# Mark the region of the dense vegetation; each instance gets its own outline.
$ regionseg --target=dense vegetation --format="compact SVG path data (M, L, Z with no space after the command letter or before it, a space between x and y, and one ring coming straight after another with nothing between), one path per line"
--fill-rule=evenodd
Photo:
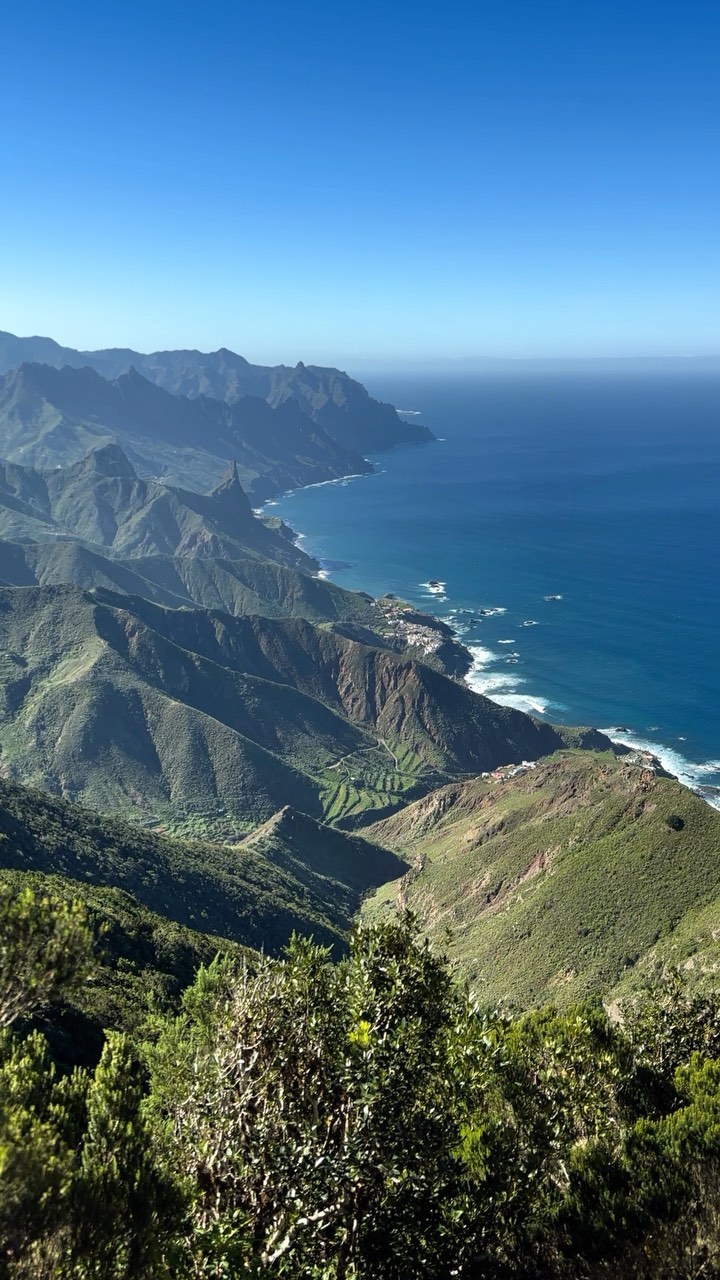
M198 970L219 955L255 954L229 940L186 928L143 907L132 895L119 890L84 884L57 875L47 876L34 872L1 871L0 893L25 894L28 902L49 902L61 921L69 908L80 909L84 926L89 929L93 940L93 959L84 981L69 986L62 982L51 1004L45 997L33 1021L47 1037L53 1057L64 1065L94 1065L99 1058L107 1030L134 1030L143 1024L150 1009L175 1010L184 990L192 983ZM29 963L26 955L21 962L13 961L18 981ZM54 979L62 978L63 968L58 966Z
M177 1014L151 1016L141 1037L110 1032L97 1067L64 1073L54 1065L41 1032L7 1028L0 1043L0 1273L9 1277L70 1277L114 1280L278 1275L311 1280L439 1280L443 1277L685 1277L717 1274L720 1258L717 1194L720 1175L720 1009L711 1001L687 997L671 982L615 1025L598 1005L577 1005L561 1013L552 1008L514 1017L478 1008L407 918L356 932L349 957L337 963L311 941L294 941L284 959L218 960L200 972ZM57 982L43 956L65 940L66 982L76 984L92 962L90 931L78 905L51 913L51 900L26 892L1 898L0 1008L13 1007L13 950L21 939L31 978L23 1014Z
M120 890L132 896L139 909L189 930L215 935L277 955L295 932L313 933L316 938L342 951L352 920L369 888L405 868L395 855L360 838L335 831L287 808L244 840L231 845L175 839L81 809L66 802L0 779L0 868L24 874L33 872L64 877L94 889Z

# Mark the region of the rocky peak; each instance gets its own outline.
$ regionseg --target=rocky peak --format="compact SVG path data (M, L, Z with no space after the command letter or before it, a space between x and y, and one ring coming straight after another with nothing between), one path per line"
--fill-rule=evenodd
M137 475L132 464L120 446L114 443L109 443L90 451L83 461L82 466L86 472L108 477L122 476L131 479L137 479Z
M211 497L217 501L222 502L224 506L230 507L240 512L245 512L252 515L252 511L249 500L240 482L236 463L234 459L230 463L218 485L212 490Z

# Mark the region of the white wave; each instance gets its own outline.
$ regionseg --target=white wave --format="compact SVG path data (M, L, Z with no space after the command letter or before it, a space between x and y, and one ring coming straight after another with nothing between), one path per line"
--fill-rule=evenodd
M465 678L467 683L474 691L482 694L498 704L511 707L535 715L546 715L551 708L562 709L560 705L540 696L520 689L527 682L524 678L515 674L507 673L506 664L502 670L493 669L498 662L506 662L506 655L501 655L483 646L473 645L468 647L473 659L472 668Z
M417 416L421 414L421 411L417 410L396 409L396 413L400 415L413 416Z
M432 579L431 581L420 583L419 586L424 589L427 595L443 600L447 598L446 591L446 583Z
M629 747L633 749L647 751L658 758L664 769L671 773L684 785L693 790L702 785L707 785L708 780L720 774L720 761L694 762L689 760L679 752L661 743L643 738L624 727L612 726L602 730L612 741ZM712 807L720 809L720 796L714 797L702 796Z
M313 576L318 579L325 580L330 579L330 571L322 568Z
M472 654L474 666L479 668L483 668L499 660L498 656L494 651L479 645L473 645L469 647L469 652Z
M491 695L494 702L505 705L532 715L546 716L550 713L552 708L558 709L558 704L545 700L538 696L517 694L507 695Z
M496 642L499 644L506 645L510 645L515 643L515 639L501 639Z
M314 482L288 490L284 493L283 497L289 497L308 489L330 486L345 486L356 479L366 478L367 473L354 473L348 475L334 478L319 482ZM278 505L277 502L270 502L265 505Z

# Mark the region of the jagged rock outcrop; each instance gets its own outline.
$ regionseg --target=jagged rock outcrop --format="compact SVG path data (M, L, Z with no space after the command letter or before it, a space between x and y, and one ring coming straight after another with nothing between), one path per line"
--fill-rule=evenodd
M220 483L208 495L140 478L125 452L115 443L97 446L79 461L62 468L38 470L13 464L0 464L0 535L8 540L21 542L76 539L91 549L108 551L114 557L208 557L235 560L251 555L313 573L318 565L296 547L293 542L255 517L248 498L241 485L236 464L233 459Z

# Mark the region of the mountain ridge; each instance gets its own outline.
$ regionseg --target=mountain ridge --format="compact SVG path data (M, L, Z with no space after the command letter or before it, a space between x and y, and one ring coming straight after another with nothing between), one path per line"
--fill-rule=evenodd
M452 783L409 805L402 811L366 828L367 837L406 858L412 869L400 880L381 889L367 909L382 912L395 905L411 908L431 937L442 938L451 930L451 952L483 1002L509 1001L521 1007L552 1001L564 1005L628 985L637 965L647 974L651 956L672 954L672 938L684 928L684 955L692 954L691 915L701 913L697 934L720 928L720 814L676 780L660 775L638 758L574 751L550 756L518 774Z
M140 478L126 454L117 443L99 445L75 463L51 469L30 468L22 464L0 462L0 537L10 541L32 542L71 537L114 558L146 556L203 557L234 560L251 554L309 573L316 572L319 564L296 547L294 542L256 517L241 485L235 460L231 460L223 476L209 494Z
M250 843L222 844L172 839L163 833L145 830L116 818L102 816L58 797L0 778L0 868L7 871L40 873L129 894L144 907L181 926L277 954L289 941L293 931L301 929L342 951L351 920L367 887L384 871L395 874L406 865L394 855L356 836L329 829L288 808L267 830L255 832ZM295 818L310 851L306 865L302 865L286 833Z
M239 465L243 486L256 503L287 489L351 474L371 474L372 466L359 451L336 442L291 399L274 408L262 398L248 396L231 403L203 395L192 398L170 392L131 368L110 381L88 366L61 366L25 363L0 375L0 453L11 461L49 468L78 461L95 447L118 443L143 474L196 490L216 485L231 460Z
M245 358L224 347L215 352L183 350L142 353L123 348L81 352L40 337L23 338L0 331L0 374L30 360L53 366L91 367L107 379L115 379L133 369L158 385L178 395L194 398L203 396L235 404L246 396L262 398L276 409L293 400L314 423L347 448L363 453L377 451L400 444L427 442L435 437L426 427L403 422L393 406L374 400L361 384L339 369L304 364L271 366L251 365Z
M0 769L4 775L107 811L219 833L244 833L288 803L313 817L347 825L362 824L449 778L546 754L565 744L573 734L494 703L412 657L365 644L299 618L236 617L216 610L170 609L105 590L83 591L70 585L0 589ZM587 740L610 746L608 739L591 734Z

